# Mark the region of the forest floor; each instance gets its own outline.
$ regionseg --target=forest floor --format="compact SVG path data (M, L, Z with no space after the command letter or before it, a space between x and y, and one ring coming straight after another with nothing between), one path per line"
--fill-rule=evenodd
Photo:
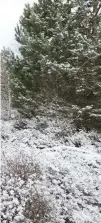
M76 132L66 118L58 115L48 115L50 116L37 115L36 117L30 120L26 119L20 120L21 119L1 120L1 127L2 159L1 179L2 177L1 188L1 195L2 193L1 202L2 202L1 209L1 222L6 223L12 222L15 223L34 223L32 222L41 223L49 222L58 223L101 223L101 135L93 131L88 133L84 132L83 130Z

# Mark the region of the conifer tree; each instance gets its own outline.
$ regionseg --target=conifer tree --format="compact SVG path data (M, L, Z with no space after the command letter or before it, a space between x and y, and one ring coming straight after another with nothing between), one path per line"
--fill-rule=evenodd
M73 82L73 76L71 73L75 66L76 60L74 53L71 49L79 42L74 38L75 30L73 31L73 16L72 10L73 4L68 0L64 3L64 1L58 0L40 0L37 4L36 2L32 8L28 3L25 7L23 14L20 18L19 23L15 30L15 35L16 39L19 44L19 49L21 56L16 56L14 59L13 68L11 65L11 85L13 92L14 103L17 107L21 108L23 105L24 110L31 108L30 110L33 111L34 102L42 100L43 96L48 95L53 97L53 93L55 90L54 96L55 98L55 94L67 98L66 94L69 92L65 83L65 79L68 79L68 84L69 88L73 91L74 87L72 89L71 83L71 79ZM63 85L66 89L62 92ZM74 57L74 61L71 60L72 56ZM68 74L71 78L67 78ZM41 99L39 98L41 94Z
M19 44L19 48L20 56L14 56L9 66L10 68L11 85L13 96L13 101L15 105L27 113L33 113L35 105L39 102L48 99L52 100L56 96L61 97L68 102L77 105L79 109L83 109L85 112L88 105L91 110L89 113L92 117L93 112L100 112L101 100L101 4L100 0L80 0L39 0L38 3L34 3L32 7L29 4L25 5L23 13L15 30L15 36L16 40Z
M95 127L99 128L101 131L101 3L99 0L97 1L85 1L81 0L79 6L78 4L79 1L77 0L77 4L79 7L77 9L77 17L76 21L78 28L77 32L83 47L81 52L78 58L78 69L77 76L78 74L77 89L77 103L83 110L82 115L83 113L83 125L85 122L88 126ZM84 115L85 113L85 117L84 119Z

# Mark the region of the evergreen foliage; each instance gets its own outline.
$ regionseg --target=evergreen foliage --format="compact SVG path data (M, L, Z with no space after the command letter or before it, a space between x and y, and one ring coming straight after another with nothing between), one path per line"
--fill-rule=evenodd
M16 40L19 44L19 48L20 56L13 55L9 57L11 61L9 65L11 77L11 86L14 106L15 106L25 113L32 114L34 113L34 108L39 104L37 103L48 101L60 97L72 104L77 106L77 113L80 112L81 115L76 115L76 121L79 120L80 126L85 125L84 111L87 111L89 121L87 125L93 127L93 123L91 126L91 119L97 123L101 125L101 2L98 0L65 0L39 0L38 3L34 3L32 7L29 4L25 5L23 13L15 30L15 36ZM96 117L96 120L93 118Z

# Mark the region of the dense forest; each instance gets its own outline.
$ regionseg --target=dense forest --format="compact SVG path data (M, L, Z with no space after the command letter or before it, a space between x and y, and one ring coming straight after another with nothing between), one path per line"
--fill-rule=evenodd
M9 49L2 49L2 57L5 62L9 75L12 99L12 105L17 108L20 112L29 117L33 116L37 107L41 104L47 104L50 102L54 102L58 103L61 99L65 105L70 103L73 114L73 119L78 129L83 127L89 130L94 128L100 131L101 129L101 4L100 0L94 1L96 0L69 0L65 1L59 0L39 0L38 3L34 3L32 7L28 4L26 4L22 15L19 20L19 22L15 29L15 38L18 44L19 50L19 54L17 55Z

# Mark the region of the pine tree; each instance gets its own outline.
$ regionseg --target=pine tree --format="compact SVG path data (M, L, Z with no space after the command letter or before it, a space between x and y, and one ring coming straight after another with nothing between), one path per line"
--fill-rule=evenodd
M31 8L28 3L25 7L23 14L20 19L19 24L15 30L15 35L16 39L19 44L19 50L21 55L19 58L18 56L14 58L13 66L11 66L11 84L13 95L14 100L13 100L17 107L22 108L23 105L24 110L29 109L30 105L30 111L33 111L34 103L38 102L48 95L48 101L50 96L52 99L56 94L67 98L66 94L69 93L71 88L73 92L74 87L71 86L71 79L73 82L73 75L71 75L72 67L73 66L75 67L76 62L71 60L71 56L75 57L72 49L78 41L74 38L73 23L73 14L71 13L72 5L69 0L65 4L64 1L58 0L51 1L51 0L41 0ZM69 89L67 92L67 87L65 83L66 79L68 79L68 85ZM65 89L62 93L63 84ZM66 77L70 74L70 78Z
M101 10L100 12L101 6L101 2L99 1L86 1L82 0L77 10L77 17L76 21L78 25L78 35L81 39L80 43L81 42L83 46L83 50L81 52L79 56L78 63L78 73L77 73L79 81L77 81L77 104L82 108L83 124L84 126L84 124L90 127L90 128L95 127L99 128L101 131ZM77 3L78 5L78 0Z
M16 40L19 44L19 48L20 56L15 56L11 59L10 68L11 85L14 105L25 113L33 113L36 105L40 102L48 100L51 100L56 97L61 97L68 102L76 105L88 114L88 107L93 111L89 111L89 115L92 115L96 109L96 112L100 111L101 99L101 10L100 12L101 5L100 1L88 0L66 0L68 1L60 0L39 0L38 3L34 3L32 7L28 4L25 6L24 11L15 30L15 34Z

